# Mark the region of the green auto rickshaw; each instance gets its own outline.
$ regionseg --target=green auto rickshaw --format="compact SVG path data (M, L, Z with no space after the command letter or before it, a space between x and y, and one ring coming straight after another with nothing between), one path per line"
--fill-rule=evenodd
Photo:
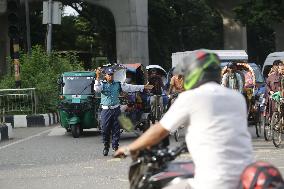
M95 97L95 93L93 87L95 79L95 72L87 71L80 71L76 72L66 72L62 74L58 81L60 92L58 109L60 117L61 126L67 130L67 132L71 132L74 138L78 138L82 133L84 129L98 128L99 124L99 117L97 113L97 109L99 108L99 100Z

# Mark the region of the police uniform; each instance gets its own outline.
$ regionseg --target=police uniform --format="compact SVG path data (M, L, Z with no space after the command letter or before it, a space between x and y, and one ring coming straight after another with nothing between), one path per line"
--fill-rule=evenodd
M144 85L132 85L124 83L122 84L119 82L114 81L110 82L104 81L97 81L96 79L94 86L94 90L101 93L101 107L102 105L101 119L102 135L104 146L104 150L108 150L110 146L110 137L112 134L112 146L113 150L117 149L119 145L120 135L120 126L118 120L118 116L121 114L120 107L119 95L121 91L128 92L143 91L144 89ZM106 70L106 74L111 73L113 74L114 70L110 68Z

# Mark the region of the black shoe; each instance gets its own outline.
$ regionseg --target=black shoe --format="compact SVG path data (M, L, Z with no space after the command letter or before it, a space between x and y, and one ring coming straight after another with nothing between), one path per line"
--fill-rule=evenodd
M118 147L114 147L113 149L113 153L114 152L118 150Z
M109 151L109 148L104 148L103 153L104 156L107 156Z

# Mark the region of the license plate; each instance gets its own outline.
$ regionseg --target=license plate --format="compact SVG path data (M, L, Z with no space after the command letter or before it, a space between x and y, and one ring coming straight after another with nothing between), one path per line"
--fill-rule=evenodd
M72 103L80 103L80 98L72 98Z

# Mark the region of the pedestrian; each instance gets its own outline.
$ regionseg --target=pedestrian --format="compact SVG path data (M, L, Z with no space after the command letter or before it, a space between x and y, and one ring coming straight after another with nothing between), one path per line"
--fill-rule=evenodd
M100 67L96 71L96 80L94 86L94 90L101 93L101 104L102 108L101 117L101 123L103 143L104 143L103 156L107 156L109 151L110 145L110 137L112 134L112 147L113 151L117 150L119 146L120 134L120 126L118 121L118 117L121 113L120 108L120 103L119 96L121 91L128 92L142 91L145 89L151 90L154 87L151 85L132 85L124 83L116 82L113 78L114 72L114 68L107 68L105 71L105 80L100 82L101 71Z

